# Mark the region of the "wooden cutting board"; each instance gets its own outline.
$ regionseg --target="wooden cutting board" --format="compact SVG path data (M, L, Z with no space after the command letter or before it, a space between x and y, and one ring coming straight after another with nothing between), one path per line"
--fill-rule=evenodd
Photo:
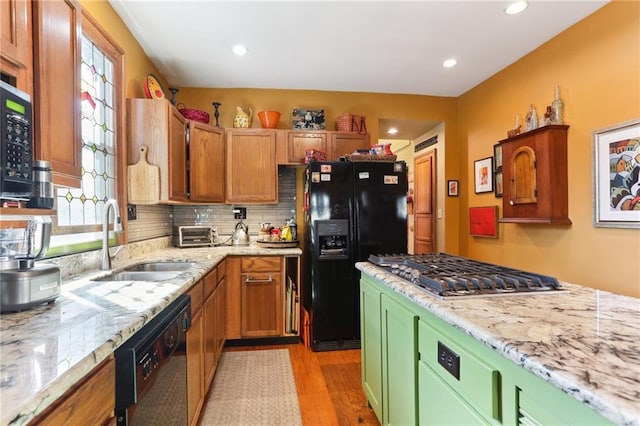
M138 149L139 155L139 159L137 163L128 166L128 202L131 204L151 204L159 202L160 192L160 172L158 166L147 163L147 146L141 145Z

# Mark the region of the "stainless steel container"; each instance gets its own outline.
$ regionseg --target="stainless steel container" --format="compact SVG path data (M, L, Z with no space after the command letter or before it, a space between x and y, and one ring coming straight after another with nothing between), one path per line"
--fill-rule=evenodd
M52 179L52 169L49 161L40 160L36 160L32 168L33 174L33 190L32 195L27 204L27 207L34 208L42 208L49 209L53 208L54 200L54 193Z

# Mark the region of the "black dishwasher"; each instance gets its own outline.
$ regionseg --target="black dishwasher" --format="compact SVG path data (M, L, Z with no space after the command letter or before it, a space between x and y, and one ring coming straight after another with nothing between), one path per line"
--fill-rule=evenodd
M116 371L116 417L118 425L148 425L157 424L182 426L188 424L187 399L186 334L191 324L190 296L183 294L115 351Z

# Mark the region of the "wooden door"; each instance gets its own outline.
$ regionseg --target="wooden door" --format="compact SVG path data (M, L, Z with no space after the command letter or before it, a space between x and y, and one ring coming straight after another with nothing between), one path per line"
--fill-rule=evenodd
M228 129L226 135L226 193L225 202L230 204L237 203L250 203L275 204L278 200L278 174L276 156L276 130L262 129Z
M328 153L327 138L326 132L288 132L287 141L287 162L291 164L305 164L305 154L307 150L312 149Z
M80 67L81 10L77 0L41 0L33 2L34 22L34 85L35 93L34 100L35 158L51 161L54 184L73 187L81 187L81 167L80 108L81 102Z
M340 157L345 155L354 153L358 149L366 149L370 148L370 139L369 134L360 134L352 132L337 132L335 133L331 133L331 140L329 152L330 159L334 161Z
M187 157L186 134L187 120L173 107L169 105L169 174L169 199L173 201L187 201Z
M190 201L224 203L225 162L224 137L223 130L192 121L189 121L189 163L190 167L189 174L189 197Z
M187 387L187 400L189 425L193 425L197 424L198 415L202 407L204 396L204 382L203 359L202 336L202 315L200 310L193 316L191 326L187 333Z
M0 69L3 75L3 80L8 77L9 82L19 89L32 94L32 40L29 34L31 28L30 24L31 12L31 2L24 0L2 0L0 4Z
M434 211L435 207L436 151L434 150L414 160L414 228L415 232L414 247L415 254L424 253L430 253L435 251L435 216Z
M280 282L280 272L248 272L242 274L241 283L241 325L243 337L255 337L278 336L282 334L281 326L282 306L281 300L282 298Z

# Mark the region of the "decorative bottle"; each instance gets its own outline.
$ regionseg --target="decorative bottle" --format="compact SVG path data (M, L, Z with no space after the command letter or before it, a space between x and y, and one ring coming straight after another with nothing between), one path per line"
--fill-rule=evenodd
M538 128L539 124L538 123L537 109L536 108L533 104L531 104L528 112L525 119L525 131L530 131Z
M563 124L563 114L564 104L560 97L559 90L559 86L554 86L554 99L552 103L553 116L552 121L553 124Z

